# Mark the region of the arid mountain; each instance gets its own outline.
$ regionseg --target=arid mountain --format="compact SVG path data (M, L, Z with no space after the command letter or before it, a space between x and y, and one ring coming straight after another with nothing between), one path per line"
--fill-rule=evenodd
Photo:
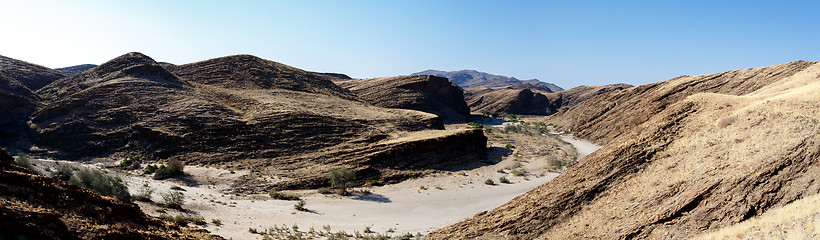
M607 145L582 159L556 179L529 192L496 209L432 233L430 239L476 238L567 239L628 239L635 238L658 239L682 239L729 226L820 192L820 183L815 178L820 175L820 113L820 64L800 61L768 67L689 77L684 76L666 81L603 94L558 114L554 119L565 119L574 130ZM605 134L593 134L591 128Z
M465 122L471 112L464 99L462 90L447 79L428 75L411 75L385 78L365 79L335 80L336 84L351 91L367 102L381 107L411 109L434 114L449 122Z
M444 131L441 119L434 115L412 110L380 108L360 101L356 95L334 84L329 76L308 72L282 64L247 55L230 56L166 68L141 53L128 53L99 66L55 82L37 92L54 96L54 100L33 114L29 123L34 143L42 154L66 159L111 158L116 159L127 154L137 154L148 160L164 160L177 159L188 164L210 165L230 169L253 169L252 173L238 190L259 191L271 188L303 188L324 185L324 173L334 167L344 166L352 168L361 174L363 180L368 178L399 179L446 167L454 161L481 157L487 143L482 131Z
M41 105L37 96L27 87L15 79L11 78L0 72L0 111L4 117L0 118L0 145L7 146L19 147L17 142L20 141L26 131L26 127L25 123L29 115L37 109Z
M531 90L527 88L503 87L495 88L491 88L483 86L470 87L465 89L467 102L472 112L482 112L501 113L531 115L545 115L555 112L556 109L543 94Z
M563 90L563 89L554 84L542 82L536 79L522 81L513 77L508 77L470 70L452 71L448 72L436 70L427 70L421 72L410 74L413 75L431 75L448 78L451 81L464 88L476 86L497 87L502 87L519 84L527 84L539 86L544 86L548 88L550 92L555 92Z
M23 61L2 56L0 56L0 72L8 77L15 79L31 90L35 91L48 84L58 79L65 77L65 73L52 69L38 65L33 64Z
M83 188L44 176L14 163L14 159L4 150L0 150L0 208L0 239L200 239L223 239L198 229L178 226L143 214L136 204L124 202L108 197L103 197Z
M68 67L58 68L56 70L60 71L67 74L71 74L81 72L95 67L98 65L92 64L80 64L82 65L77 65Z
M345 74L339 73L318 73L321 74L335 78L340 79L352 79L352 78Z

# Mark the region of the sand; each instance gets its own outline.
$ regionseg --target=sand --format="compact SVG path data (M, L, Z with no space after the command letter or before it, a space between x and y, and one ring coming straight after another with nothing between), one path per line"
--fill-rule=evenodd
M420 234L461 221L483 211L491 210L530 190L555 178L559 174L546 171L543 161L527 161L523 163L530 173L522 177L497 171L511 164L513 160L508 158L499 163L457 172L446 172L385 186L361 188L356 188L354 196L322 195L313 190L289 191L302 196L309 211L298 211L293 208L296 201L274 200L266 194L236 195L224 193L232 182L249 172L240 171L232 173L226 170L206 167L186 166L185 170L188 176L183 179L155 180L136 171L124 172L111 169L108 173L120 175L129 187L133 195L145 185L157 190L151 195L154 202L162 202L161 194L168 192L173 185L181 187L185 196L184 211L165 209L154 203L137 202L146 214L157 216L163 211L170 215L184 214L203 216L208 223L203 227L213 233L227 238L240 239L262 239L261 235L249 233L249 228L266 229L276 226L290 228L295 225L299 227L299 231L306 232L311 228L321 232L328 225L332 232L344 231L348 233L361 232L368 226L375 233L398 235L405 233ZM580 158L598 149L597 145L565 135L564 140L576 146ZM81 167L106 168L100 164L95 165L72 163ZM44 167L55 161L39 159L40 165ZM500 177L507 177L511 182L507 184L498 183ZM495 180L495 185L484 184L487 179ZM219 226L211 222L217 218L223 223ZM366 196L363 191L370 191Z

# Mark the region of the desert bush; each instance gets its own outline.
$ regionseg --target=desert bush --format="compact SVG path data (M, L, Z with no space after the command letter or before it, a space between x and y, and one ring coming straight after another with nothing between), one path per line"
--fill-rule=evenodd
M521 168L517 168L512 170L509 172L515 176L523 176L527 174L529 172L525 169Z
M501 183L507 184L511 182L505 177L500 177L499 180L500 184Z
M356 178L355 174L352 170L345 168L336 168L331 170L327 176L327 178L330 183L332 188L341 189L343 194L347 192L347 188L355 187L355 178Z
M140 201L147 202L151 202L151 196L155 190L154 188L149 185L150 184L145 183L137 192L134 196L133 196L135 200Z
M510 144L506 144L505 147L507 149L514 149L515 147L514 145Z
M71 180L70 179L73 174L75 169L69 165L67 164L57 164L57 165L51 173L52 176L56 178L65 181Z
M31 163L29 155L23 152L19 152L17 153L17 157L14 162L21 166L31 169L32 169L32 163Z
M132 198L128 190L128 188L119 177L112 177L105 174L98 170L91 170L86 168L78 171L70 178L69 183L83 187L101 195L115 197L122 200L130 201Z
M371 186L379 186L383 185L382 183L377 180L370 180L370 182L369 182Z
M306 203L304 200L298 200L298 202L294 205L294 209L298 210L299 211L306 211L308 210L304 207Z
M222 221L219 219L212 219L211 223L212 222L215 226L220 226L222 225Z
M119 167L123 170L131 170L136 169L140 166L138 162L140 158L139 156L129 155L122 159L118 166Z
M143 174L152 174L156 172L159 168L159 166L153 164L146 166L147 167L143 170ZM164 167L164 165L160 165L163 167Z
M332 193L330 189L325 187L322 187L317 190L318 193L323 194L330 194Z
M206 225L206 221L205 221L204 217L198 216L184 215L182 214L173 216L165 214L160 214L159 218L177 223L179 225L184 226L188 224L189 223L193 223L197 225Z
M157 169L154 174L153 179L160 180L158 179L163 179L178 175L182 175L184 172L184 166L180 161L176 160L172 160L167 163L167 166L161 164Z
M161 193L160 196L162 197L162 201L161 205L168 208L181 209L183 204L184 204L184 194L180 191L175 190L171 190L165 193Z
M275 190L271 190L269 193L269 194L273 199L282 200L287 200L292 201L301 200L300 196L294 194L290 194L281 192Z
M487 179L484 183L487 185L495 185L495 182L491 179Z

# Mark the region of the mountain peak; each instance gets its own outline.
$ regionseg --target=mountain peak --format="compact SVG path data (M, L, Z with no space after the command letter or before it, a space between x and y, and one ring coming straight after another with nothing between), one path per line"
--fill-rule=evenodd
M475 86L502 87L519 84L529 84L548 87L551 92L555 92L563 90L563 89L554 84L542 82L536 79L532 79L524 81L518 79L514 77L509 77L500 75L496 75L469 69L448 72L430 69L420 72L411 74L414 75L432 75L440 77L445 77L454 83L464 88Z

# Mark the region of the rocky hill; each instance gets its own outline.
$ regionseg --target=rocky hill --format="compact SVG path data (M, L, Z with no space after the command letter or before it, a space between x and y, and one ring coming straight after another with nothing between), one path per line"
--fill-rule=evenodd
M56 70L60 71L67 74L71 74L81 72L95 67L98 65L90 64L80 64L82 65L77 65L68 67L58 68Z
M487 141L481 131L443 131L442 120L435 115L412 110L382 108L361 102L355 94L334 84L329 76L308 72L282 64L247 55L229 56L184 65L164 67L141 53L129 53L91 69L51 83L36 93L54 96L54 100L32 114L29 123L34 143L39 154L65 159L117 159L129 154L139 155L148 160L165 160L176 159L188 164L210 165L227 169L249 169L253 171L237 190L259 191L271 188L306 188L325 184L324 174L332 168L341 166L353 168L365 179L402 179L481 157Z
M627 84L610 84L612 85L590 86L581 86L553 93L540 92L545 95L556 109L563 109L572 107L596 96L610 92L630 88L634 86Z
M0 150L0 216L0 239L222 239L203 230L175 225L143 214L136 204L121 201L108 197L103 197L83 188L52 178L44 176L14 163L14 159L4 150Z
M31 90L35 91L48 84L58 79L65 77L65 73L49 68L38 65L15 59L9 58L4 56L0 56L0 72L8 77L15 79Z
M434 114L449 122L465 122L471 112L464 99L462 89L444 78L427 75L412 75L407 76L367 79L336 80L335 82L340 86L348 89L367 102L382 107L393 108L412 109Z
M685 76L662 82L611 92L595 97L558 114L555 118L571 122L574 131L607 144L601 149L582 159L556 179L525 194L498 208L457 224L438 230L431 234L430 239L476 238L493 239L505 238L538 239L644 239L682 239L727 227L820 192L820 183L815 178L820 175L820 114L820 64L800 61L768 67L689 77ZM596 135L590 129L605 132Z
M533 91L528 88L502 87L498 88L492 88L481 86L476 86L465 89L467 102L472 112L482 112L501 113L531 115L545 115L555 112L556 108L543 94Z
M5 146L11 146L16 148L20 147L20 141L25 141L24 137L27 130L25 123L29 115L37 109L41 104L39 98L27 87L15 79L9 77L0 72L0 111L5 116L0 119L0 145Z
M448 72L436 70L428 70L411 74L412 75L431 75L448 78L451 81L462 87L466 88L475 86L498 87L502 87L520 84L528 84L536 86L544 86L551 92L557 92L563 90L563 89L554 84L542 82L536 79L525 80L523 81L516 78L497 75L471 70L452 71Z

